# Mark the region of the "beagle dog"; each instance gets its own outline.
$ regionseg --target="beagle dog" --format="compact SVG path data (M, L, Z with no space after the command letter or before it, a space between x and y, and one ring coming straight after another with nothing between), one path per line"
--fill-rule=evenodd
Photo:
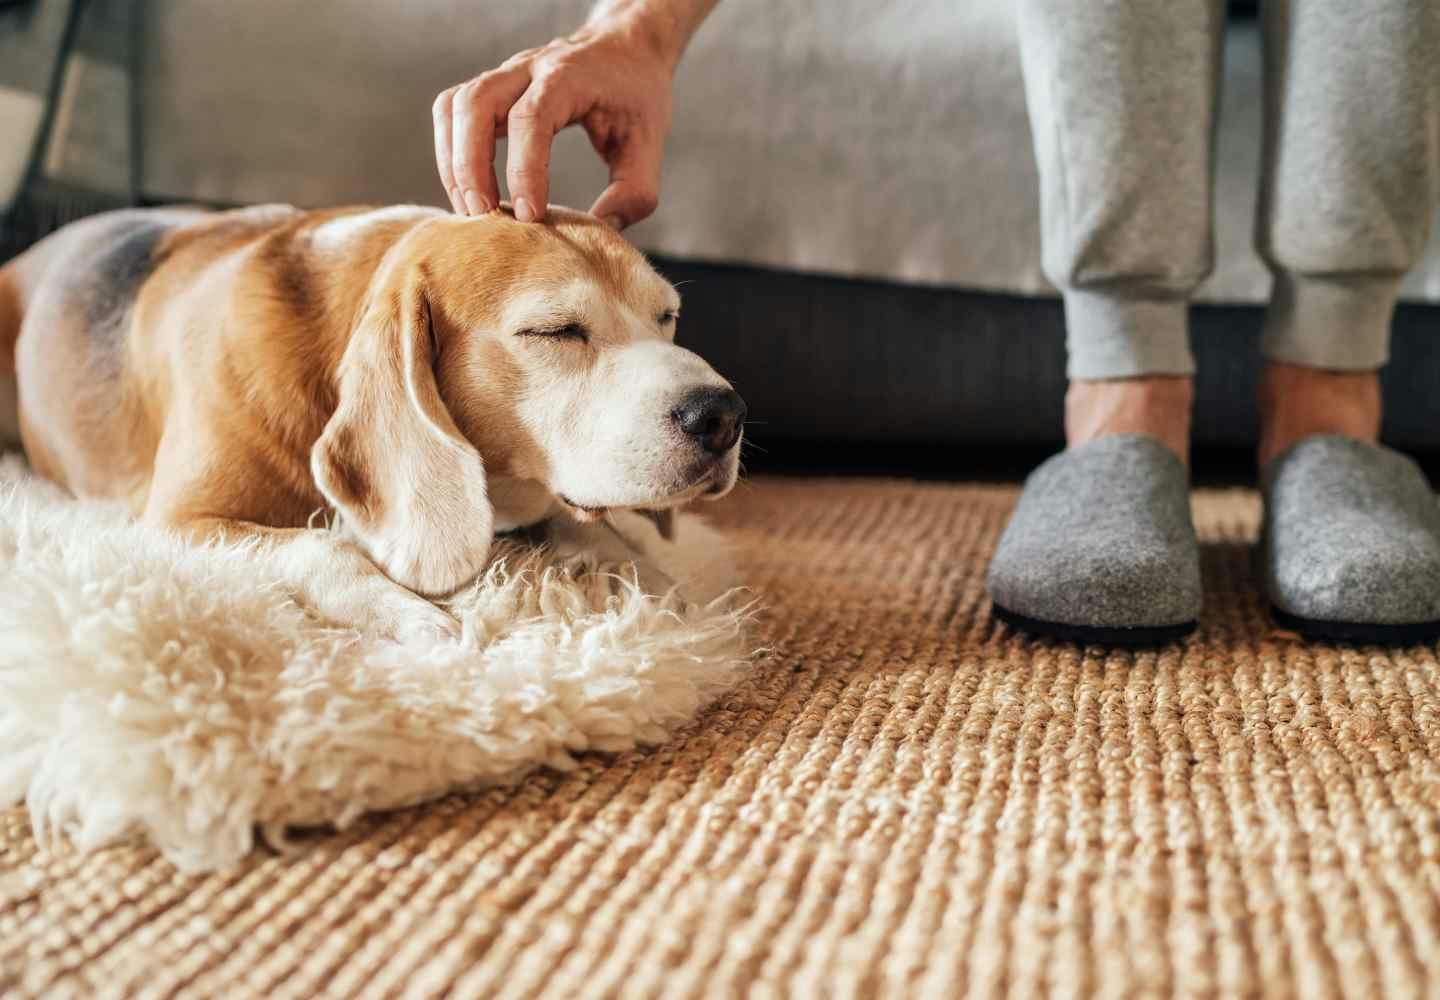
M531 525L562 511L583 522L614 508L672 509L727 493L736 482L745 405L734 389L698 356L674 344L678 294L628 242L592 216L555 208L544 225L517 223L506 209L470 219L419 206L305 212L282 205L218 213L183 208L125 211L88 218L54 233L0 270L0 382L10 381L19 438L33 468L78 495L123 499L140 519L198 539L256 539L278 547L311 609L339 623L372 623L392 635L457 631L455 621L423 597L449 594L483 571L494 533ZM337 512L344 531L311 529L317 511Z

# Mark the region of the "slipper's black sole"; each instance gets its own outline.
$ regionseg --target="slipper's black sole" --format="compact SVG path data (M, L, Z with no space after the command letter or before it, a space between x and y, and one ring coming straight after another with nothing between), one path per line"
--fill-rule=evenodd
M1011 627L1030 634L1080 644L1125 647L1146 647L1164 645L1184 638L1192 633L1198 624L1194 621L1172 625L1131 627L1074 625L1046 621L1025 616L992 604L994 616Z
M1372 624L1317 620L1292 615L1271 605L1272 618L1283 628L1297 633L1306 640L1336 643L1396 646L1423 644L1440 637L1440 621L1405 624Z

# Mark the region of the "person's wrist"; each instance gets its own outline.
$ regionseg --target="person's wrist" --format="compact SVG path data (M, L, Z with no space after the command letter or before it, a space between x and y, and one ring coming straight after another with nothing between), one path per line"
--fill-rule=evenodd
M685 25L674 13L662 7L657 8L645 3L635 3L612 9L591 23L590 27L597 32L613 37L626 45L651 57L672 77L688 43L690 34Z

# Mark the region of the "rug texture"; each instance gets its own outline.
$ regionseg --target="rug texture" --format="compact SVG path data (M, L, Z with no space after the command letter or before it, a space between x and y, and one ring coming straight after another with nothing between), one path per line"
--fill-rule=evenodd
M464 787L512 779L539 765L573 769L573 753L659 743L738 677L746 665L745 612L734 597L715 597L716 578L725 575L723 546L717 534L688 518L671 546L638 514L592 530L599 544L589 545L580 526L558 525L547 546L502 541L487 575L444 603L464 627L461 639L401 643L321 621L295 602L277 560L251 545L196 547L130 521L118 505L70 500L10 457L0 464L0 805L25 800L35 836L51 847L95 848L129 835L146 835L180 870L203 871L232 865L250 851L257 826L280 844L295 824L347 824L366 811L412 804Z
M11 996L450 997L1432 997L1440 994L1440 667L1434 647L1391 649L1308 646L1272 629L1250 569L1259 504L1251 493L1200 493L1195 500L1207 593L1199 631L1186 643L1139 653L1030 641L994 624L982 588L986 562L1017 494L1014 487L772 479L738 491L716 514L737 545L742 576L765 601L758 639L768 650L739 684L658 748L581 755L573 770L538 769L520 782L361 819L343 831L306 833L283 855L258 848L227 872L186 876L143 841L82 855L35 840L23 806L0 814L0 992Z

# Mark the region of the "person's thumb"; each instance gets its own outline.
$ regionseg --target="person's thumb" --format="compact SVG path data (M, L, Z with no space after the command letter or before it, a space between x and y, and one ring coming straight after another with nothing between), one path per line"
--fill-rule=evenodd
M659 141L644 141L636 139L628 143L617 152L610 165L610 182L591 208L591 212L618 230L639 222L653 213L658 203L660 178L661 147Z

